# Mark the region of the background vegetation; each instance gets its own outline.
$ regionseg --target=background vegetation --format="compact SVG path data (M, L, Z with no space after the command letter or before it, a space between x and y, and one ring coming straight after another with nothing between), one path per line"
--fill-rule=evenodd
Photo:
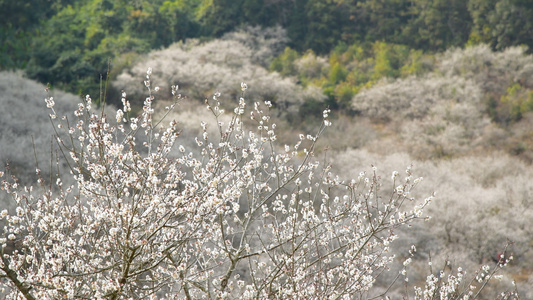
M189 38L213 39L246 25L268 27L279 25L286 29L289 47L302 54L312 51L319 55L329 55L331 66L340 65L332 69L325 89L341 106L344 99L358 90L354 87L346 87L346 83L358 85L386 76L398 76L420 72L422 53L433 53L453 47L484 43L494 50L502 50L510 46L524 45L533 48L533 5L530 1L520 0L337 0L160 0L153 1L133 0L120 1L100 0L37 0L17 2L1 0L0 5L0 16L3 20L0 29L0 42L2 46L0 65L1 69L24 68L29 77L78 94L99 92L99 82L107 77L110 64L112 78L138 55ZM342 68L355 59L360 62L373 58L377 67L370 72L359 69L359 74L351 74ZM287 50L272 68L278 71L290 72L291 51Z

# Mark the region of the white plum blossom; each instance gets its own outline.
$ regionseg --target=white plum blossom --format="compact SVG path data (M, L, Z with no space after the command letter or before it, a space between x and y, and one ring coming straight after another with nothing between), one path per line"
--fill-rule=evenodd
M111 124L105 114L90 112L88 100L78 106L73 128L61 117L53 122L64 122L64 134L56 137L72 173L62 174L49 183L38 172L40 189L25 188L13 181L3 179L1 188L11 195L16 205L15 211L1 210L0 215L7 237L1 240L4 251L0 259L1 286L6 288L7 299L189 299L212 298L241 299L337 299L366 298L378 279L389 270L397 259L390 249L397 237L395 231L421 218L430 198L423 202L410 197L415 184L409 168L404 181L393 174L392 182L383 181L375 168L370 172L361 172L358 179L341 179L320 156L317 144L329 123L323 122L313 134L299 134L293 144L280 146L276 142L276 124L269 114L268 103L260 102L247 106L244 96L228 120L223 119L218 95L205 101L213 121L203 121L195 145L185 147L182 143L179 119L166 124L154 117L151 68L146 73L145 87L150 91L139 116L129 118L130 127L124 125L124 114L131 113L124 91L122 95L124 106L114 116L118 125ZM426 289L414 289L419 300L438 286L439 278L427 276ZM465 279L460 270L442 286L452 289ZM69 186L60 176L72 176L75 183ZM414 260L413 247L403 266ZM484 270L482 281L489 280L492 273ZM218 134L207 134L211 125L218 130ZM329 116L329 109L322 112L325 121ZM242 92L249 87L241 82Z

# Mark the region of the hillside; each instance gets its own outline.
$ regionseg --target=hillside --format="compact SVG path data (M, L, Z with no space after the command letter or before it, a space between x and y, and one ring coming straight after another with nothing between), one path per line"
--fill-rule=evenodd
M529 92L528 72L533 60L519 48L511 48L503 52L494 52L484 45L471 48L451 50L436 56L431 72L394 79L384 79L354 95L349 111L333 113L333 125L325 132L318 149L322 154L328 145L326 159L343 178L354 178L372 165L377 166L378 174L386 178L395 170L401 170L410 165L413 171L424 178L412 195L418 197L436 192L437 199L429 208L430 221L402 232L404 239L396 247L400 253L416 243L418 249L413 279L420 280L429 256L437 266L450 257L459 265L474 267L492 260L508 239L514 241L511 250L516 259L506 273L506 280L517 280L522 295L530 296L530 271L527 267L533 263L530 241L533 216L530 199L533 192L530 145L527 136L531 134L529 112L513 119L511 111L495 105L500 116L509 118L504 122L493 117L488 96L514 97L515 93L508 90L519 82L523 93ZM181 144L190 149L194 144L194 137L202 133L200 121L209 118L202 99L215 91L221 91L219 98L225 109L237 104L241 80L250 86L244 97L253 101L274 101L273 118L279 124L279 140L289 142L302 133L313 132L320 121L319 117L304 118L300 111L314 85L300 86L294 77L284 77L276 73L270 73L249 55L253 49L234 38L203 43L192 42L152 52L119 76L111 85L126 91L130 100L143 99L143 91L137 87L142 80L142 72L135 81L136 74L153 65L153 85L162 87L155 101L156 115L161 114L169 99L168 85L178 82L183 98L181 104L168 117L176 120L183 128ZM34 141L40 167L49 162L49 139L52 133L43 99L46 95L45 87L14 73L2 73L6 94L1 98L2 105L11 107L9 119L2 123L2 159L11 161L12 172L27 183L31 182L35 167L31 136L39 137ZM51 91L61 111L73 110L76 97L57 91ZM313 101L324 103L325 99L315 88ZM218 121L229 122L230 118L223 115ZM517 139L524 150L516 152ZM13 102L13 99L25 99L30 102ZM295 119L305 120L300 125L294 124ZM221 78L217 74L228 74Z
M430 255L436 261L449 257L472 266L493 260L499 249L508 239L515 241L511 249L517 258L510 276L522 282L523 292L529 296L530 270L524 267L533 262L530 234L532 213L530 197L533 193L531 160L533 156L531 140L533 116L528 104L533 94L530 76L533 64L533 57L519 48L511 48L496 53L486 46L481 45L464 49L453 49L435 56L433 65L426 72L399 78L384 78L354 95L349 106L334 113L333 124L326 132L320 143L319 149L329 148L327 158L344 178L357 178L359 171L373 165L378 166L382 176L387 177L394 170L401 170L410 165L425 178L415 195L423 195L437 191L437 200L430 208L429 232L422 233L419 228L410 234L410 243L418 244L421 264ZM204 116L200 99L216 91L222 91L220 98L223 106L228 107L237 101L239 85L224 81L233 76L235 82L246 81L250 85L246 98L255 101L290 101L293 107L292 112L280 104L274 111L276 121L283 126L279 134L280 141L289 141L300 133L312 132L320 121L319 116L301 114L307 100L327 105L322 97L306 98L299 83L288 92L278 87L283 83L298 82L295 76L282 77L275 73L268 77L266 88L259 72L247 73L262 66L225 49L247 48L244 44L235 43L232 47L223 48L225 41L213 41L188 47L176 46L149 54L112 83L126 90L135 90L136 80L124 81L150 66L155 66L154 78L164 86L173 82L182 83L194 82L197 73L211 76L200 77L204 84L192 86L183 83L182 94L190 95L184 107L186 113L177 112L174 117L186 124L192 125ZM197 68L193 72L186 64L195 64L196 57L202 57L202 61L196 63ZM205 50L217 48L216 55L211 58ZM261 86L262 93L257 93L254 84ZM275 96L265 96L271 88ZM223 78L217 77L219 73L229 74ZM308 83L306 89L312 88L314 84ZM328 69L326 57L323 67ZM303 120L299 124L290 120ZM239 53L251 53L240 49Z
M270 155L279 151L292 157L283 163L298 165L312 156L305 193L309 194L307 205L319 207L321 203L308 200L326 193L310 188L316 165L339 176L340 187L356 177L360 185L377 189L351 196L379 203L389 197L376 192L403 190L396 181L416 175L416 188L403 195L403 200L437 195L425 211L431 218L389 231L390 237L401 236L392 246L376 235L393 257L389 270L384 269L372 292L359 294L366 299L388 290L393 297L405 297L405 284L396 277L406 259L414 259L408 270L411 285L424 286L428 274L454 274L461 265L473 275L483 265L496 265L504 245L515 259L503 270L503 280L492 280L484 297L491 300L501 291L514 291L512 280L523 299L533 298L533 99L533 3L523 0L161 0L149 1L67 0L38 0L27 2L0 1L0 104L4 108L0 123L0 171L17 186L34 185L57 193L64 186L95 179L97 193L73 196L55 206L43 196L16 198L13 193L0 193L0 221L7 213L21 215L21 201L29 212L46 204L58 219L69 218L70 211L57 212L71 200L86 208L102 197L112 209L99 211L98 205L91 207L100 218L127 206L106 194L108 185L93 169L100 163L115 163L127 156L98 160L91 171L73 168L73 153L63 153L57 135L80 147L88 141L59 131L84 128L89 136L101 124L88 118L74 126L79 102L90 93L92 109L110 123L104 144L123 143L113 152L131 151L122 171L141 177L134 186L137 199L127 189L114 191L133 202L143 198L147 206L120 213L142 216L150 215L155 225L166 211L143 188L159 184L157 177L173 173L179 178L166 196L184 191L182 181L202 180L190 195L206 187L205 195L230 197L231 210L238 217L258 199L251 190L265 192L271 176L255 178L240 170L250 158L244 149L247 142L257 158L256 175L278 163ZM162 128L159 119L175 120L177 144L157 157L165 142L154 143L154 158L151 143L166 134L153 133L146 118L135 119L144 112L156 121L155 131ZM238 131L245 127L253 130L230 137L250 139L234 147L245 152L221 157L217 168L208 164L229 144L231 125ZM299 182L280 200L289 188L282 187L275 201L259 201L264 210L281 211L289 194L298 198ZM230 172L211 182L210 176L224 169L223 165L250 180L245 187L223 181ZM1 240L13 251L20 239L11 238L19 221L5 219ZM208 239L206 248L197 244L189 249L209 250L206 266L220 258ZM50 122L50 96L57 114L66 125ZM216 279L196 291L200 294L218 284L224 288L227 282ZM105 146L93 144L92 160L104 154ZM110 225L97 222L113 239L118 231ZM332 122L314 145L319 126ZM18 267L22 269L31 265L21 252ZM231 255L217 265L235 268ZM69 237L70 229L59 226L58 236ZM197 206L188 202L194 218L198 222ZM54 245L55 241L44 229L42 237ZM416 203L405 200L404 207L414 210ZM369 220L378 206L365 209ZM251 279L249 271L238 270L245 280ZM49 260L69 265L57 255ZM284 266L268 255L273 267ZM239 118L232 115L246 109L251 110ZM315 147L311 155L305 148L308 142ZM182 274L173 273L167 280L179 279ZM134 230L153 230L152 224ZM208 143L207 135L221 142ZM158 162L168 167L159 173ZM263 244L258 234L254 246ZM219 182L231 188L219 190ZM32 230L23 226L16 233ZM127 180L117 175L119 185ZM293 165L283 170L294 173ZM139 164L131 168L128 159ZM218 209L205 214L219 215ZM123 105L129 100L131 112ZM210 226L219 226L214 217ZM239 197L229 195L234 188ZM416 254L409 252L416 245Z
M329 55L351 46L369 46L377 42L404 46L407 52L433 54L454 47L463 47L467 45L487 44L494 50L501 51L509 47L524 45L532 49L533 7L530 1L518 0L393 0L166 0L144 1L72 0L34 0L30 2L0 2L0 18L5 21L0 25L0 69L24 69L30 77L44 83L48 83L77 94L95 94L99 89L100 79L109 76L114 79L124 65L133 62L137 56L190 38L213 39L247 26L266 28L280 26L287 32L287 46L301 53L312 51L319 55ZM399 62L393 59L389 62L393 64Z

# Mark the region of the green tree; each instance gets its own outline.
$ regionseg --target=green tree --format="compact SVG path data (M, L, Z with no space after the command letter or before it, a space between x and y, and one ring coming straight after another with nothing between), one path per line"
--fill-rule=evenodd
M421 49L436 51L443 50L452 46L461 46L468 40L472 21L467 6L467 2L463 0L413 0L410 9L410 14L412 17L404 27L403 32L404 44Z
M338 4L333 0L308 0L305 6L305 17L307 29L305 33L305 38L303 41L303 45L304 49L311 49L320 54L328 53L338 42L342 40L342 33L347 20L347 16Z
M179 40L198 35L200 29L200 25L195 16L195 13L199 5L198 1L192 0L176 0L172 1L164 1L159 8L159 14L163 23L167 26L161 35L161 40L167 45L174 41Z
M243 20L243 16L241 12L241 8L244 0L204 0L200 8L199 16L203 26L204 26L204 34L219 36L235 28L235 24L241 24Z
M329 76L329 82L333 84L337 84L345 80L347 75L348 75L348 72L345 67L344 67L340 64L341 63L335 62L331 68Z
M298 73L294 64L295 60L300 56L298 52L294 50L287 46L282 54L281 54L273 60L270 66L270 69L279 73L285 76L296 76Z
M357 6L353 7L356 21L365 24L363 28L363 38L367 41L375 41L382 40L391 43L405 44L405 37L402 32L405 26L413 17L413 2L408 0L365 0L367 1L358 2Z
M304 50L303 42L305 39L307 31L306 14L305 7L307 0L296 0L290 4L290 9L291 13L284 25L286 26L288 35L291 41L290 46L295 49Z
M379 79L383 77L398 77L400 74L400 70L409 53L407 47L383 43L384 42L376 42L373 47L374 53L374 65L372 77L375 80Z
M473 26L469 41L471 44L480 43L487 43L497 50L501 50L510 46L523 45L527 45L529 49L533 49L533 5L530 1L518 0L469 0L468 6L473 22Z
M507 122L516 121L520 120L524 114L533 111L533 91L532 91L521 86L520 84L516 83L511 86L507 89L507 93L501 97L499 105L496 108L496 114L495 116L497 120L507 123Z
M216 37L233 30L238 27L244 25L261 26L266 27L278 24L285 25L285 19L293 7L290 0L203 0L198 7L196 15L203 25L203 34Z
M416 75L420 75L429 72L433 70L434 62L435 60L433 55L425 53L421 50L410 49L409 54L406 60L400 70L401 76Z
M109 64L118 56L129 53L145 53L151 49L164 47L174 42L197 34L199 26L195 13L200 3L195 0L180 0L168 1L158 0L150 2L142 0L131 1L87 0L77 2L73 5L61 6L58 13L43 22L39 35L32 39L33 49L26 71L29 77L64 88L71 92L97 94L102 79L106 80Z
M30 77L45 83L53 83L60 82L64 85L72 81L76 78L83 77L93 72L95 66L86 61L81 57L82 51L85 47L83 38L86 34L85 24L80 16L84 12L79 12L77 6L76 8L69 5L63 9L55 16L49 20L43 28L40 35L33 40L34 46L31 59L27 68L27 73Z
M40 21L47 18L56 13L58 7L73 2L72 0L38 0L16 1L0 0L0 19L2 20L0 24L0 69L5 69L24 68L30 58L30 52L32 48L32 37L38 34Z

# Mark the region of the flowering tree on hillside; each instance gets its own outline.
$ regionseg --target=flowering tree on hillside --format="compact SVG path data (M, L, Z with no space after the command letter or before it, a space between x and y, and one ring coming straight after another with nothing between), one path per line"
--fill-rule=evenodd
M203 134L196 138L195 149L188 149L179 144L180 122L173 120L163 127L163 120L155 120L152 105L158 88L152 86L149 68L145 82L149 94L139 117L133 117L126 93L122 94L123 108L117 110L113 122L105 113L93 110L89 96L75 110L76 121L55 114L53 97L46 99L52 121L57 129L57 144L71 167L71 174L59 174L53 183L40 178L36 187L20 187L13 176L2 181L2 186L16 202L16 211L1 211L5 237L1 241L0 277L8 299L149 299L246 298L337 299L364 298L370 295L377 278L389 268L395 257L389 246L397 237L394 229L423 217L423 210L433 197L417 202L409 193L419 182L408 169L405 178L393 172L391 188L383 191L383 181L374 170L348 182L331 173L325 150L316 149L316 142L330 123L327 109L323 113L323 122L316 134L300 135L295 144L281 146L276 143L276 126L269 117L270 102L247 104L244 96L248 85L241 83L243 93L229 123L223 123L220 117L224 113L217 93L205 103L213 116L213 122L202 122ZM422 299L474 297L507 260L503 255L494 269L480 269L479 285L463 279L464 271L428 277L425 288L415 288L415 297ZM177 87L173 86L174 103L166 109L171 110L181 101ZM63 183L62 176L72 176L76 183L70 187ZM209 125L218 128L218 136L207 134ZM396 278L406 275L404 268Z

